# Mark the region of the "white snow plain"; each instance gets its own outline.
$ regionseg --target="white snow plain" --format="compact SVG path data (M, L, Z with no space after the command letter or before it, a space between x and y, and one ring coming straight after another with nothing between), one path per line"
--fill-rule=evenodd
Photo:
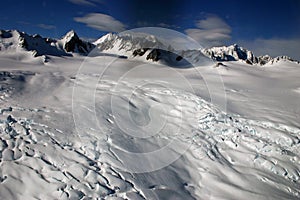
M42 64L36 61L19 61L1 54L0 67L0 199L204 199L300 199L300 92L300 68L298 64L287 62L280 62L268 67L251 66L237 62L226 62L226 66L210 66L182 69L124 59L116 59L107 67L109 56L87 57L50 57L50 62ZM220 77L225 85L219 84ZM82 62L87 69L82 69Z

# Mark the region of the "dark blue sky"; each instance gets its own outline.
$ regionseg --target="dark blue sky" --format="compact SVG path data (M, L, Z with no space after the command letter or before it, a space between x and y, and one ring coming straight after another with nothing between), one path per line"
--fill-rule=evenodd
M72 28L82 37L89 38L98 38L106 32L113 31L120 31L133 28L145 26L160 26L176 30L190 35L207 46L236 43L247 45L254 49L259 48L254 45L262 43L268 46L273 42L286 45L291 41L300 42L300 0L284 0L286 1L272 0L268 1L264 0L240 1L228 0L187 0L183 1L175 0L152 0L148 1L140 0L30 0L26 1L20 0L7 0L1 2L0 15L0 29L18 29L31 34L38 33L45 37L50 37L59 38ZM293 46L300 46L299 42Z

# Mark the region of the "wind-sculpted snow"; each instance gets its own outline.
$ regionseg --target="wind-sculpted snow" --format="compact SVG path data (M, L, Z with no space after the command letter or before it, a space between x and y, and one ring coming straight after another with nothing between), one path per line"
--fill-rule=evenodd
M76 81L79 87L90 93L92 81L99 79L99 75L92 73L71 77L64 75L64 79L57 78L63 74L47 73L43 76L38 76L34 73L16 71L2 73L2 82L5 77L6 88L0 92L3 97L0 113L0 199L30 199L34 198L45 199L111 199L115 198L134 199L283 199L300 199L299 183L300 179L300 132L298 128L276 123L246 118L233 114L226 113L194 93L160 82L150 82L144 78L142 87L136 87L137 82L131 79L116 81L106 76L98 81L95 93L96 120L84 114L92 112L89 102L82 102L81 115L87 118L85 122L88 127L81 127L82 132L78 134L71 122L68 109L58 105L26 107L26 103L19 106L13 105L9 106L15 91L29 91L17 85L15 81L22 79L24 83L30 84L47 79L62 80L66 83L57 83L65 88ZM177 158L173 162L154 171L150 171L158 163L167 162L169 158ZM154 157L147 155L139 157L141 153L155 152L160 149L165 149ZM57 102L62 102L67 97L56 91ZM137 174L133 169L151 169ZM137 153L134 160L128 153ZM94 129L93 123L98 123L99 129Z

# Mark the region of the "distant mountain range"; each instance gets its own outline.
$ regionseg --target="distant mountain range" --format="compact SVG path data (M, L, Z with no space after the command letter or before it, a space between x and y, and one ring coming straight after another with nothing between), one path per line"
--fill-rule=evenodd
M31 35L15 30L0 30L0 53L13 54L17 52L19 53L30 54L34 57L42 56L47 63L48 56L73 56L75 53L86 57L90 52L96 48L100 52L116 55L123 58L140 59L156 62L165 62L174 64L179 63L192 62L196 63L205 59L210 58L218 62L234 61L238 61L246 63L250 65L264 65L269 64L271 65L283 61L299 63L299 62L287 56L280 56L273 58L267 55L257 57L250 51L236 44L228 46L207 48L208 49L193 50L176 50L170 45L166 46L163 42L159 41L155 36L149 36L133 37L130 35L119 35L110 33L105 35L94 42L93 43L82 40L78 36L73 30L68 32L65 36L58 40L49 38L44 38L37 34L35 35Z

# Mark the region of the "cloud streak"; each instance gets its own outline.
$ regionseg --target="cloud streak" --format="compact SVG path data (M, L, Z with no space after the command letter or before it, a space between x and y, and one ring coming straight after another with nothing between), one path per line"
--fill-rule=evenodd
M83 23L87 25L87 26L101 31L110 32L119 32L124 31L126 26L121 22L115 19L111 16L105 14L97 13L91 13L81 17L76 17L73 19L77 22Z
M37 27L39 27L47 30L56 29L56 26L52 25L44 24L37 24Z
M231 28L225 21L220 18L216 16L209 16L205 19L197 21L195 25L196 27L197 28L186 29L185 32L187 35L199 42L202 46L206 47L217 46L223 44L225 40L226 41L231 39Z

